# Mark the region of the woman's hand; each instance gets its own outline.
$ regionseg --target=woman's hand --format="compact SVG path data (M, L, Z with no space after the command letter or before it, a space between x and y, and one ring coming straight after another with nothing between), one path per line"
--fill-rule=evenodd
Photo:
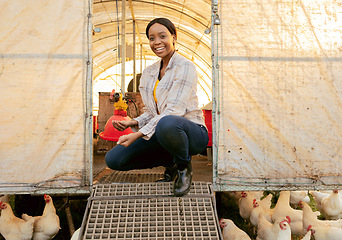
M119 144L123 146L127 147L135 141L140 138L144 136L143 135L141 132L134 132L136 133L131 133L127 135L124 135L120 136L118 141L117 144Z
M135 120L131 120L127 121L123 120L122 121L112 120L113 127L118 130L121 131L123 131L129 127L138 125L138 122Z

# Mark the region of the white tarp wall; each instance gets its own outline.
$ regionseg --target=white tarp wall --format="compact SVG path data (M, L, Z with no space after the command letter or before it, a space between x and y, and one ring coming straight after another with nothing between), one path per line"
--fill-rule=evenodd
M342 30L342 6L340 1L332 0L246 0L242 1L230 0L219 0L218 5L218 14L220 18L220 25L216 25L212 31L214 60L214 123L216 127L214 147L214 185L216 190L239 190L276 189L341 188L342 180Z
M91 107L91 67L91 59L89 46L90 6L90 0L37 0L33 1L21 0L12 1L8 0L1 0L0 5L0 100L1 104L0 119L1 132L0 143L0 192L34 192L39 190L57 192L87 191L90 179L91 137Z

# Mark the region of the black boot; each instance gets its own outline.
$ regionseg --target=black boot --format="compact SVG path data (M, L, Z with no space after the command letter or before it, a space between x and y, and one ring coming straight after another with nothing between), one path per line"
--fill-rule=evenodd
M166 167L166 169L164 173L164 178L159 179L155 182L169 182L173 181L177 173L177 165L175 164L174 166L170 167Z
M192 169L191 162L190 162L184 166L178 166L176 178L174 185L174 194L176 197L180 197L183 196L189 192L191 186L192 178Z

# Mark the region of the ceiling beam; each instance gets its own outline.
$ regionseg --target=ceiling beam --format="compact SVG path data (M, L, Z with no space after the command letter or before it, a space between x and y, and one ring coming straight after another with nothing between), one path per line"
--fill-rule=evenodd
M135 18L133 6L132 1L133 0L129 0L129 5L131 12L132 19L135 24L136 32L138 36L140 44L140 45L142 44L142 40L140 34L138 26L138 24Z
M208 49L209 52L211 50L211 46L207 45L206 43L202 41L203 36L203 34L201 38L199 38L195 35L190 32L189 31L178 28L177 31L180 32L185 35L192 39L194 39L195 42L199 42ZM116 34L109 34L104 37L100 38L101 37L97 38L99 39L93 40L93 43L95 43L99 41L106 40L104 39L110 38L118 35ZM126 32L127 35L131 35L133 33L131 32ZM141 44L144 44L141 39ZM139 20L142 22L145 20ZM107 24L109 24L109 22L104 23ZM140 34L139 35L141 38ZM98 26L100 26L99 24Z
M203 23L202 18L203 19L208 19L202 16L201 17L202 19L200 19L182 11L182 6L178 6L180 7L178 8L171 6L169 6L165 4L162 4L158 2L152 1L154 2L150 2L142 0L134 0L134 2L139 2L143 4L147 4L159 6L159 7L168 9L168 11L176 13L174 12L176 12L185 16L186 16L194 21L199 23L199 24L204 26L206 28L208 27ZM101 3L109 3L115 1L113 0L105 0L100 2L94 3L94 5ZM197 14L198 15L193 9L186 9L189 11ZM209 14L211 9L212 8L209 8ZM209 6L211 6L210 3Z

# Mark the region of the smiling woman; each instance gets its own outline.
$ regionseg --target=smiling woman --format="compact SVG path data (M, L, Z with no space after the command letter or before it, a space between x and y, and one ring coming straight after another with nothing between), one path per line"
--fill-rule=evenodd
M133 128L136 132L120 137L116 146L107 153L105 159L108 166L115 170L124 170L151 168L164 165L166 169L163 181L174 181L174 196L183 196L190 190L192 178L191 156L203 152L209 140L202 113L198 106L197 87L197 74L195 65L191 61L176 53L175 46L177 36L176 29L172 22L165 18L158 18L153 20L147 25L146 34L149 40L151 50L161 59L145 69L140 79L140 84L139 88L142 99L145 106L144 113L138 117L128 121L113 121L113 126L121 131L129 127Z
M95 77L93 83L93 115L98 115L99 105L99 92L110 92L113 88L120 92L121 86L121 63L120 63L106 70L102 73ZM203 107L211 101L211 92L209 91L211 88L211 78L209 77L211 74L209 70L206 72L203 71L204 68L198 67L196 64L196 70L198 74L199 78L197 88L197 94L199 103L199 107ZM125 87L123 88L126 92L130 82L133 78L133 61L125 61L126 76ZM156 60L152 60L143 60L141 64L139 60L136 60L136 67L142 65L143 69L153 64ZM137 72L139 75L140 73L138 70Z
M148 66L153 62L157 61L157 57L149 45L149 39L145 37L147 24L155 17L167 16L168 19L174 23L177 31L177 37L176 50L178 54L187 58L195 64L198 75L197 93L199 100L199 106L202 107L212 100L212 79L211 38L211 34L206 34L205 30L210 28L211 24L211 2L207 0L191 1L181 2L177 0L145 1L129 1L129 7L126 12L126 30L125 39L127 44L126 51L126 62L125 73L126 77L125 86L121 86L121 50L120 52L122 35L121 22L122 13L121 1L107 0L109 1L94 0L93 13L93 26L101 28L101 32L94 32L92 37L93 43L92 51L93 61L94 105L93 104L94 114L97 116L98 102L96 94L99 88L104 92L111 92L112 89L121 89L126 90L129 83L135 74L140 74ZM109 88L104 86L109 84ZM135 51L135 57L132 55Z
M160 80L164 74L165 69L170 59L175 51L175 43L177 38L177 34L176 29L172 23L168 19L162 18L157 18L150 22L146 28L146 33L152 51L159 57L163 59L160 74Z

